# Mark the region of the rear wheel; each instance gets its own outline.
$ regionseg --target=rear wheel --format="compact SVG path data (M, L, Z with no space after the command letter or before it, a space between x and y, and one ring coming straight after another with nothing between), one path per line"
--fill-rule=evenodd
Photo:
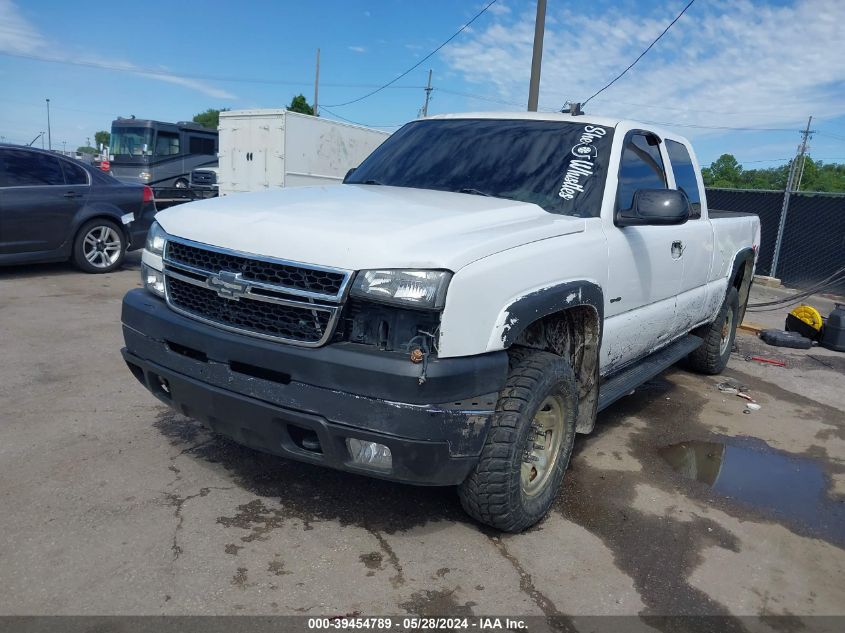
M572 368L560 357L550 353L531 350L520 350L512 355L512 368L506 385L500 394L489 432L478 463L470 475L458 488L459 497L466 512L479 521L503 531L520 532L545 517L558 492L573 449L577 415L576 384Z
M124 233L116 223L106 219L94 219L84 224L77 234L74 242L73 253L73 260L78 267L87 273L104 273L112 271L120 266L124 258L127 244Z
M703 344L688 356L685 363L688 368L696 372L713 375L721 373L727 365L733 347L739 315L739 297L737 289L731 286L728 292L719 314L714 322L693 332L704 339Z

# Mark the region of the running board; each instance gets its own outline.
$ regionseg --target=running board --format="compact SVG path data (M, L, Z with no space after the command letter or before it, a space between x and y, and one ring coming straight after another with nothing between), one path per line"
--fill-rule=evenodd
M685 357L700 346L703 342L702 338L692 335L688 335L675 342L605 380L600 386L598 411L602 411L616 401Z

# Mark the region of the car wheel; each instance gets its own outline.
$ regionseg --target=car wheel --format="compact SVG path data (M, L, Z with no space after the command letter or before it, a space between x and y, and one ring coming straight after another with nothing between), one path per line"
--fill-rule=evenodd
M739 296L736 288L730 287L716 320L692 333L703 338L704 343L687 357L685 365L688 369L700 373L712 375L721 373L727 365L734 343L739 315Z
M180 178L175 181L174 186L179 189L186 189L190 186L189 185L188 181L183 178Z
M77 234L73 249L73 259L76 265L85 272L92 273L106 273L114 270L122 264L127 247L125 235L120 227L115 223L106 219L94 219L84 224Z
M512 355L512 367L505 388L501 391L489 431L479 460L471 474L457 489L464 510L478 521L506 532L519 532L540 521L547 513L557 495L569 462L574 442L577 417L576 382L572 369L564 359L551 353L532 350L520 350Z

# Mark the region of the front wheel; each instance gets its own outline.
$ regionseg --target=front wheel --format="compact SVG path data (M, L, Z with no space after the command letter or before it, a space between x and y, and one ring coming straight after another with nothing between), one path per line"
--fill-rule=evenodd
M73 253L73 259L77 266L85 272L92 273L103 273L110 272L120 266L124 258L127 246L124 233L116 223L106 219L94 219L84 224L77 234L74 242Z
M572 369L563 358L547 352L528 350L521 350L512 355L512 368L506 385L500 394L489 432L478 463L470 475L457 489L464 510L478 521L506 532L520 532L541 520L547 513L556 497L568 465L574 443L577 416L576 383Z
M725 368L729 360L735 338L739 315L739 296L736 288L730 287L727 293L725 300L715 321L693 332L704 339L703 345L688 355L685 365L688 369L700 373L714 375L721 373Z

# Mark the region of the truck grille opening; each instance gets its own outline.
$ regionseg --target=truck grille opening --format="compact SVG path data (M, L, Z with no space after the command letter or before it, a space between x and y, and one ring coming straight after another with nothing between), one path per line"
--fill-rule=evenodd
M249 333L304 343L318 343L326 337L332 319L333 311L318 308L298 307L245 298L234 300L221 297L213 290L169 276L166 276L168 300L172 306L193 316Z
M325 270L240 256L234 254L201 248L175 241L168 241L166 258L173 262L215 273L223 271L240 273L243 280L261 282L337 298L343 289L347 276L344 272Z

